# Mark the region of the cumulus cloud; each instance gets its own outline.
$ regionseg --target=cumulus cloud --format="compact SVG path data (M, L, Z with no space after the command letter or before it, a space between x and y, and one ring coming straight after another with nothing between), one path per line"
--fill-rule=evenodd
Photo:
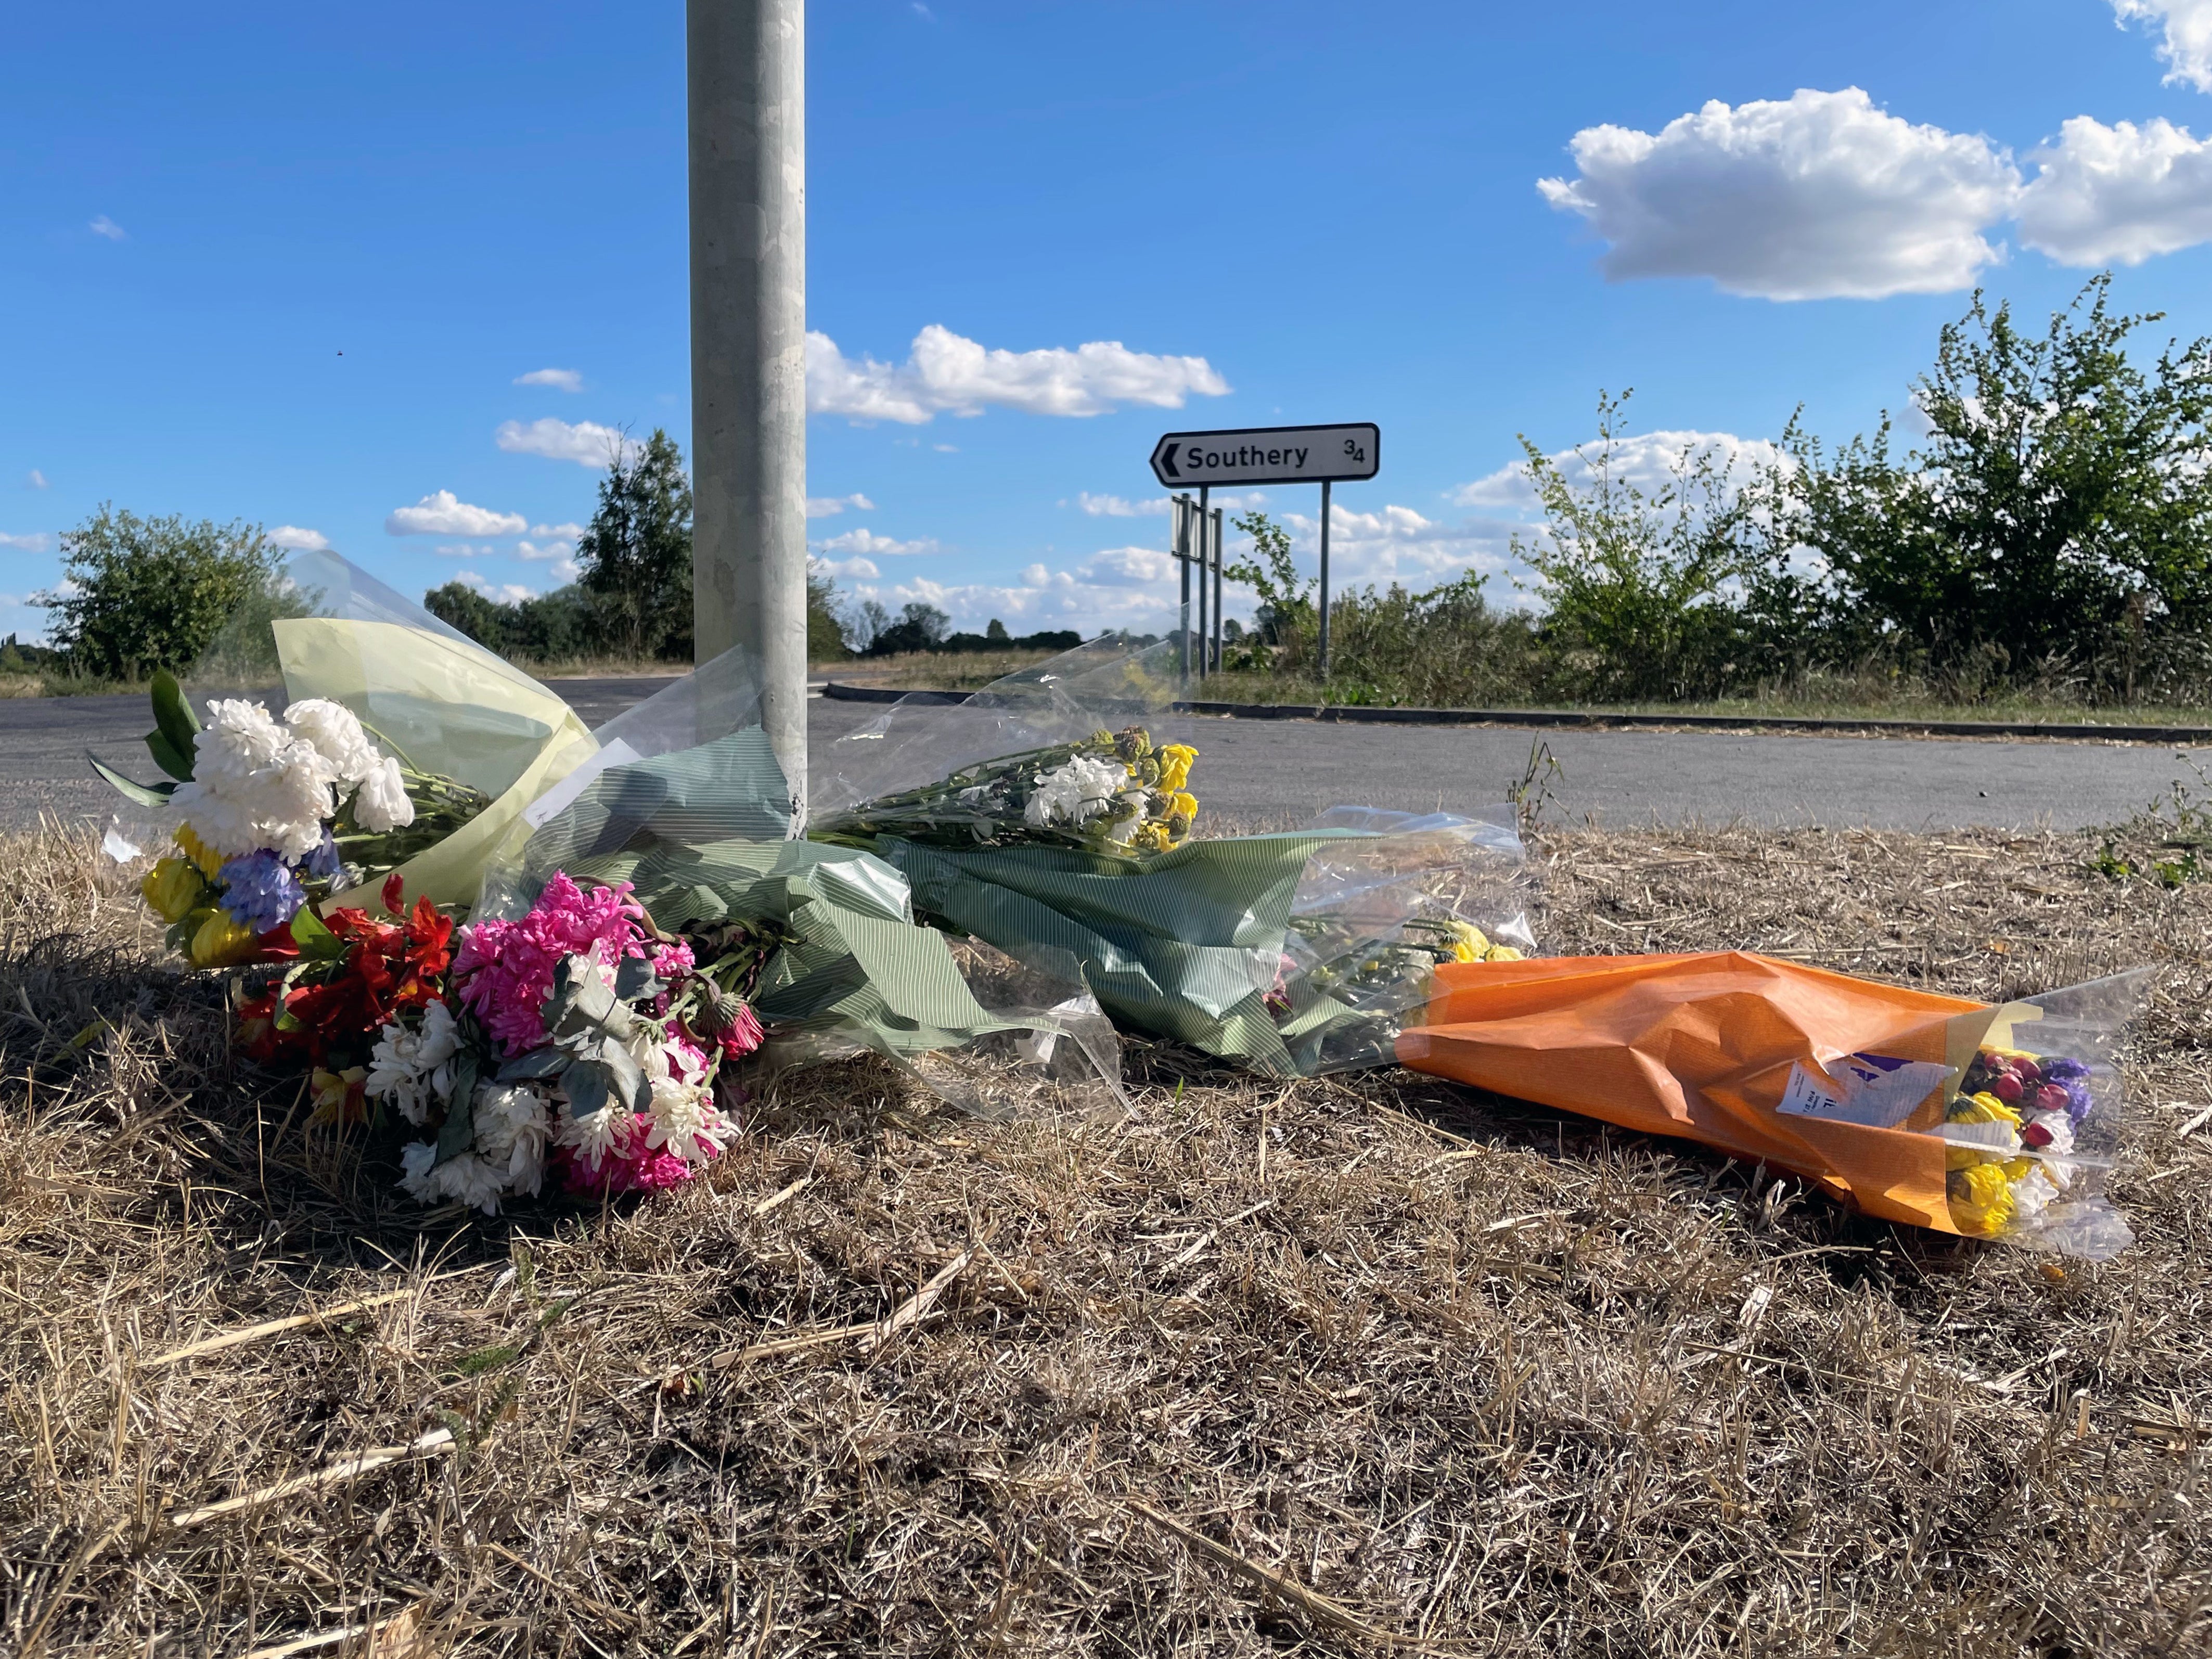
M500 584L493 582L473 570L464 570L457 574L457 580L496 603L514 604L537 597L537 591L520 584Z
M578 370L549 368L529 372L515 378L514 385L528 386L544 386L571 393L580 393L583 388L582 377Z
M588 421L571 423L547 416L527 423L509 420L495 429L495 442L501 451L573 462L596 470L606 469L618 455L625 463L635 460L644 447L618 429Z
M532 537L557 538L572 542L580 539L585 532L585 526L574 521L555 524L538 524L531 526L529 532Z
M2212 141L2197 140L2185 129L2159 117L2139 126L2124 120L2109 127L2089 116L2079 116L2064 122L2058 142L2033 154L2039 172L2021 194L2018 213L2022 238L2031 246L2069 265L2131 264L2212 239ZM2207 0L2206 17L2212 20L2212 0Z
M939 544L933 538L902 540L876 533L862 527L829 538L817 544L823 552L877 556L899 556L935 554L939 550Z
M1091 342L1073 349L1051 348L1021 352L988 348L933 323L917 334L903 365L846 357L826 334L810 331L806 337L807 400L810 412L845 416L857 422L889 421L908 424L926 423L940 413L973 416L994 405L1039 415L1079 417L1102 414L1124 404L1179 409L1189 395L1218 396L1231 388L1203 357L1158 356L1130 350L1118 342Z
M572 542L566 540L555 540L543 544L526 539L518 542L515 550L518 556L526 561L557 561L572 557L575 550Z
M2212 93L2212 0L2112 0L2116 16L2123 27L2132 21L2158 26L2163 33L2158 57L2170 66L2166 82L2186 83L2200 92Z
M550 568L550 573L555 580L564 584L575 581L581 574L580 567L573 557L562 557L555 560Z
M25 483L29 488L43 490L49 487L48 481L41 471L34 468L29 471L25 476Z
M522 534L528 527L528 520L521 514L501 513L459 501L451 490L439 490L422 498L414 506L397 509L386 517L386 532L393 536L434 534L465 536L498 536Z
M1686 455L1704 453L1741 483L1762 468L1786 461L1783 451L1765 440L1744 440L1730 433L1690 430L1660 430L1617 439L1610 460L1611 475L1649 492L1671 482L1676 464ZM1534 513L1540 506L1525 461L1513 463L1449 492L1447 498L1457 506ZM1547 458L1573 485L1585 485L1593 476L1589 459L1597 447L1593 443L1555 453Z
M289 525L280 525L267 532L267 539L273 546L288 550L313 551L330 550L331 544L323 533L313 529Z
M1083 512L1091 516L1125 517L1164 515L1170 511L1170 499L1164 496L1133 501L1113 495L1094 495L1086 491L1079 493L1078 504Z
M872 511L875 504L866 495L856 492L848 495L839 497L807 497L805 503L805 516L809 519L839 515L849 507L861 511Z
M42 554L51 551L54 544L52 536L46 532L33 532L16 534L0 532L0 547L29 553Z
M836 580L874 580L881 578L880 568L868 558L857 556L842 560L810 559L810 568L817 574L825 574Z
M2002 253L1981 232L2008 210L2020 181L2008 154L1984 137L1912 124L1875 108L1865 91L1850 87L1836 93L1801 88L1788 101L1709 102L1698 112L1676 118L1656 135L1610 125L1583 129L1571 143L1578 176L1540 179L1539 189L1555 208L1578 214L1610 245L1600 264L1610 281L1654 276L1708 276L1729 293L1783 301L1940 292L1966 287Z
M106 214L96 216L88 224L88 228L94 234L106 240L119 241L128 239L128 234Z
M479 545L460 543L437 545L433 550L440 556L459 558L498 556L499 549L489 544Z

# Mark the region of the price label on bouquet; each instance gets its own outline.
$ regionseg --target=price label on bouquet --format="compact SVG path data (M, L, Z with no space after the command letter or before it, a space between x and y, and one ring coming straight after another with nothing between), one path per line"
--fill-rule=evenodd
M1379 467L1379 427L1370 422L1337 425L1285 427L1166 434L1158 441L1150 461L1159 483L1170 488L1303 483L1314 483L1368 480L1376 476Z

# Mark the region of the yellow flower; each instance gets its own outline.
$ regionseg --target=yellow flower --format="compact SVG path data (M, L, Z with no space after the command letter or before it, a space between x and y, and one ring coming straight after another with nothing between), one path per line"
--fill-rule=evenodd
M1182 792L1187 785L1191 768L1199 752L1190 745L1176 744L1164 746L1158 751L1162 762L1160 786L1163 790L1170 793Z
M1199 804L1195 797L1186 791L1178 791L1171 795L1169 804L1170 816L1180 816L1194 821L1199 810Z
M1463 939L1455 940L1451 949L1453 961L1460 963L1473 963L1482 959L1474 945Z
M190 944L189 957L195 967L210 968L229 966L249 960L257 953L258 938L251 930L233 920L226 910L216 908L201 922Z
M1518 948L1504 945L1492 945L1483 959L1493 962L1510 962L1523 960L1523 954Z
M176 844L201 872L211 879L216 876L226 860L224 855L206 844L187 823L177 827L173 837Z
M184 858L167 857L159 860L141 880L141 894L149 907L165 921L173 923L183 920L201 904L208 886L198 868Z
M2002 1122L2017 1127L2021 1121L2018 1113L1992 1092L1984 1091L1955 1099L1947 1114L1947 1121L1963 1123Z
M1947 1194L1952 1219L1963 1233L1987 1237L1999 1232L2011 1218L2015 1206L2009 1182L2002 1166L1979 1163L1968 1170L1954 1171L1947 1176Z
M314 1125L343 1127L367 1121L367 1105L364 1090L367 1069L356 1065L336 1073L319 1066L311 1073L310 1089L314 1103L310 1120Z
M1166 851L1170 844L1170 834L1168 825L1153 820L1140 825L1132 837L1131 845L1134 849L1143 851Z

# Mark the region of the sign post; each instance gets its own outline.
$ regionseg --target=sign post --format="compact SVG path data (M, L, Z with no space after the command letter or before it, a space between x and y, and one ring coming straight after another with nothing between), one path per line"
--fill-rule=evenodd
M1216 485L1254 485L1303 483L1319 483L1322 493L1320 543L1319 673L1327 681L1329 641L1329 520L1333 483L1370 480L1379 471L1380 434L1375 422L1333 425L1229 429L1165 434L1156 445L1150 461L1158 481L1170 489L1195 485L1199 491L1200 551L1207 557L1210 536L1213 592L1211 636L1206 631L1206 564L1200 563L1200 674L1219 662L1222 634L1220 514L1206 509L1211 488Z

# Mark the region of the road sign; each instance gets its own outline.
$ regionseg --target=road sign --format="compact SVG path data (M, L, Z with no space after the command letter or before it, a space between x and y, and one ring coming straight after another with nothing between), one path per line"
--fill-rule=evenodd
M1159 440L1150 459L1158 482L1170 488L1356 481L1373 478L1379 466L1379 428L1372 422L1336 425L1271 428L1166 434Z

